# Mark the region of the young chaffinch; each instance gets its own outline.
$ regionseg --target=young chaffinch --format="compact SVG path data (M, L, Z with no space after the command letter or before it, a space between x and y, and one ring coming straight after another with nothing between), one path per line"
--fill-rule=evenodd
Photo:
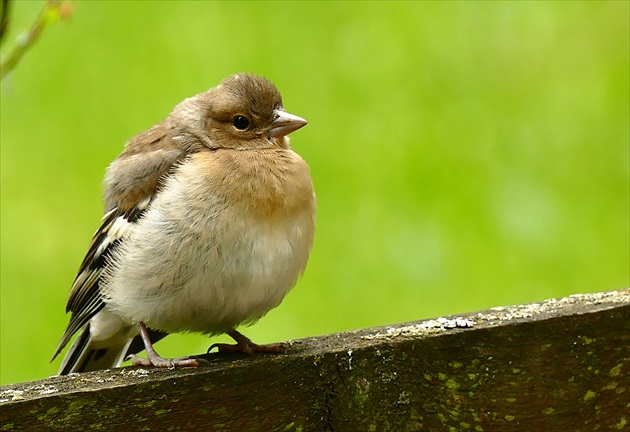
M77 331L82 330L63 360L58 374L117 367L130 354L135 365L164 367L197 366L204 361L193 356L166 360L156 353L152 344L168 334L177 332L226 333L236 341L236 345L214 344L221 351L280 352L284 345L257 345L234 329L239 325L254 322L280 303L305 269L314 237L316 201L308 166L300 156L291 150L287 135L307 124L306 120L284 111L280 93L269 80L250 74L238 74L229 77L216 87L181 102L164 120L128 141L123 152L107 169L105 180L105 214L102 225L95 235L72 287L66 309L73 314L53 357L57 356ZM134 356L144 349L147 353L147 359Z

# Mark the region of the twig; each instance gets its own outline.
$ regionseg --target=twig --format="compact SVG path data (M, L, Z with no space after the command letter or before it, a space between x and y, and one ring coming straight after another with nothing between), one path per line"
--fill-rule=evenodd
M68 2L57 0L47 0L38 17L29 30L23 33L18 37L14 47L6 58L1 60L0 69L0 78L4 79L7 74L15 67L22 57L35 42L44 30L47 27L56 22L66 18L72 13L72 5Z
M7 30L9 17L9 0L2 0L2 11L0 19L0 45L1 45Z

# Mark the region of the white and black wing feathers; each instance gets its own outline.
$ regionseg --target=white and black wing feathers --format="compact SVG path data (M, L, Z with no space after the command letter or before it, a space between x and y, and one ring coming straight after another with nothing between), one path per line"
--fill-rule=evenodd
M53 359L59 354L74 334L78 331L97 313L102 309L104 305L100 288L101 277L109 258L121 242L133 229L136 223L146 211L150 202L147 198L128 211L122 212L117 208L112 209L103 218L103 223L94 236L88 251L80 267L72 287L66 307L66 312L72 312L70 321L54 354Z

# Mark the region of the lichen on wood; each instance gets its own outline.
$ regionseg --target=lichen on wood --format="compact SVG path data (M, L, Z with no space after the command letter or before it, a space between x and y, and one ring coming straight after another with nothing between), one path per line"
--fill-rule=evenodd
M197 369L162 370L131 367L52 378L0 387L0 430L122 430L311 431L555 431L630 430L630 289L602 293L577 295L539 303L495 308L481 312L362 330L293 341L286 355L256 355L249 358L233 354L205 354L211 365Z

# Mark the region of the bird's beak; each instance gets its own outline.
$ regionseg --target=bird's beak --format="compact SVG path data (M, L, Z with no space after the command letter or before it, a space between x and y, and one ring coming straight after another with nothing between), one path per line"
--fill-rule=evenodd
M272 128L269 130L268 134L270 138L281 137L285 136L294 131L306 125L308 122L304 119L298 116L288 113L283 110L276 110L277 117L275 119L271 124Z

